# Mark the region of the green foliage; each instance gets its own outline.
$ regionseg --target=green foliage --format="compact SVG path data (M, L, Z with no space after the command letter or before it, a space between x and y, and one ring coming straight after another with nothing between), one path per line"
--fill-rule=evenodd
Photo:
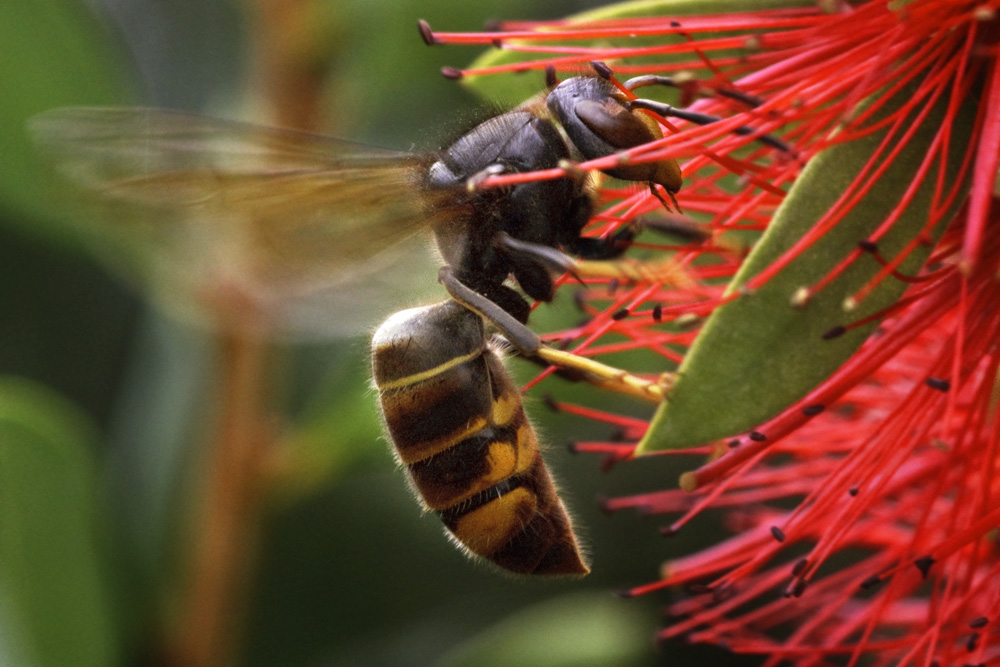
M58 235L58 228L39 229L39 223L53 219L52 196L48 175L41 165L24 129L26 119L38 112L58 106L127 103L131 97L127 90L122 63L105 30L78 0L35 0L31 2L0 2L0 57L4 70L0 100L0 127L4 128L3 148L0 152L0 210L5 207L19 214L31 231Z
M0 156L0 258L5 266L1 371L13 368L52 384L97 415L106 439L74 407L34 384L11 380L0 384L0 664L23 667L135 664L160 650L161 623L176 596L179 556L187 547L183 521L199 474L204 433L214 423L211 396L216 378L211 342L199 331L154 323L130 332L120 291L89 266L74 266L76 246L51 254L43 241L65 238L63 226L40 224L77 211L53 209L47 174L38 166L23 129L29 115L60 105L134 103L126 77L133 70L109 30L77 0L14 0L0 5L0 127L5 138ZM369 664L431 664L458 644L454 659L496 646L492 626L525 634L509 650L536 643L536 663L588 659L645 664L655 661L648 628L623 608L644 604L603 602L607 589L647 578L663 547L655 539L630 541L636 526L602 516L591 499L600 492L622 493L659 484L666 461L600 475L591 458L570 459L559 445L565 436L549 426L550 459L592 547L596 571L584 581L517 582L469 563L442 538L439 522L421 516L380 435L366 372L335 370L322 396L299 400L299 422L274 424L287 440L290 474L282 501L268 505L257 579L246 600L250 629L242 639L242 665ZM417 37L416 18L425 18L442 30L474 30L484 18L481 6L443 2L371 3L316 3L336 16L322 26L331 43L343 39L330 53L332 111L342 116L337 135L402 148L438 144L441 136L460 132L470 104L460 87L436 74L442 64L462 64L472 54L468 47L426 48ZM200 76L233 55L224 49L239 43L239 26L185 17L205 29L157 32L183 4L136 0L133 5L150 12L131 48L152 50L190 99L210 100L228 116L232 101ZM490 9L510 17L556 17L566 6L519 1ZM365 341L331 344L318 354L351 356L367 366ZM531 608L531 604L581 587L601 591L595 596ZM50 234L11 244L11 228ZM340 363L321 363L315 349L308 351L315 375ZM291 373L278 379L275 394L301 379ZM110 590L124 598L129 612L117 612ZM236 13L246 4L212 0ZM181 104L157 89L159 102ZM653 619L652 603L643 608L643 618ZM536 397L531 414L545 414Z
M797 289L815 284L859 246L894 210L914 180L922 156L926 154L942 122L949 100L944 97L924 120L906 147L860 201L852 206L846 216L762 287L717 309L706 323L678 370L678 380L667 401L661 405L639 449L645 452L686 447L750 430L808 393L852 355L877 326L877 321L853 329L832 340L823 340L823 333L881 311L899 300L908 283L889 277L853 310L845 311L845 301L882 269L872 257L860 256L839 277L810 298L804 308L791 305ZM774 219L728 288L732 292L775 262L815 225L847 188L887 134L887 128L854 141L834 145L811 160L779 208ZM924 229L935 189L930 185L921 186L890 231L877 241L880 254L891 259ZM976 100L966 99L953 126L945 182L953 183L970 140ZM914 275L922 266L933 244L921 244L897 267L903 275ZM875 116L874 122L897 111L915 93L913 84L894 95ZM942 218L948 220L957 212L957 202ZM936 239L945 226L939 224L931 236Z
M519 667L607 667L636 664L643 659L643 645L653 633L652 625L641 610L625 601L613 599L605 594L579 593L562 596L517 612L458 646L442 658L439 667L504 667L515 664Z
M106 582L107 566L100 548L99 495L93 455L96 442L94 426L75 407L37 384L17 379L0 379L0 635L7 640L0 645L0 664L22 667L110 667L117 663L116 635Z

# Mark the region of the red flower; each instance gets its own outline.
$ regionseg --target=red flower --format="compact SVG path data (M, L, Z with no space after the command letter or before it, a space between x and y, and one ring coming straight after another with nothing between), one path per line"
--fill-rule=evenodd
M633 588L630 595L684 585L692 595L671 605L663 638L678 636L769 656L766 664L985 665L1000 654L1000 554L994 529L1000 524L1000 281L1000 211L993 201L1000 149L999 0L877 0L704 16L629 18L622 8L559 23L502 25L500 30L476 35L433 33L434 42L493 42L503 53L460 73L464 77L553 66L564 72L580 71L592 60L607 61L618 76L652 73L673 76L681 104L722 119L704 126L659 116L666 138L628 152L631 160L680 158L686 182L677 199L705 235L651 248L670 252L691 279L675 285L589 283L579 295L588 323L550 336L586 356L638 349L647 372L681 366L675 389L652 423L563 403L558 406L619 427L623 441L578 443L577 449L604 454L607 463L674 448L713 456L681 479L681 488L611 500L606 507L678 515L664 532L674 533L708 507L726 509L733 536L709 549L665 562L658 582ZM594 234L662 209L662 203L645 191L604 188ZM762 233L748 256L739 249L745 233ZM509 60L510 52L545 53L536 60ZM491 179L559 177L564 170ZM582 170L609 165L621 156L578 165ZM767 133L791 147L756 140Z

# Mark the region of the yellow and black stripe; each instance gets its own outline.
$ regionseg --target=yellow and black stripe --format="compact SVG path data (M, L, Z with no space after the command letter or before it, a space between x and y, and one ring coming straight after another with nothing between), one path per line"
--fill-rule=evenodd
M519 392L496 354L488 347L481 318L455 301L399 312L384 323L373 338L373 369L385 421L400 461L407 467L411 482L427 507L437 513L455 540L469 551L513 572L536 574L584 574L588 573L568 516L540 454L537 437L524 412Z

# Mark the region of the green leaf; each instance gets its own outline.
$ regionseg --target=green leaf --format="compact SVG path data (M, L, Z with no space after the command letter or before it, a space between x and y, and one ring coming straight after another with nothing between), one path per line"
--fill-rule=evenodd
M874 231L894 209L909 186L943 119L948 99L942 99L926 117L907 146L861 201L833 228L760 289L722 306L711 315L679 368L677 383L658 411L639 449L642 453L697 445L748 430L771 418L812 390L848 359L878 325L875 321L831 340L822 340L823 333L888 308L899 299L908 284L894 278L885 279L856 309L845 313L844 301L876 274L881 267L871 256L861 255L843 274L812 297L804 308L793 307L790 300L799 288L815 284ZM885 130L851 142L836 145L812 158L775 214L775 218L730 285L730 293L777 260L816 223L847 188L885 136ZM932 174L928 185L921 187L891 230L877 242L882 257L893 258L924 228L934 191ZM967 98L953 122L946 182L953 183L969 144L976 108L975 96ZM905 275L918 273L930 251L929 245L920 245L898 268ZM880 119L898 110L916 91L912 84L891 98L875 116ZM957 212L962 196L944 217L947 221ZM934 239L944 229L939 224Z
M3 149L0 153L0 207L31 221L30 231L54 233L58 228L49 226L39 230L37 222L58 220L60 213L52 207L52 192L47 186L49 178L28 138L25 128L26 119L41 111L58 106L124 103L133 100L126 90L123 60L113 47L110 35L79 0L32 0L28 2L0 2L0 60L3 64L3 76L0 80L0 127L4 132Z
M498 667L512 665L523 667L597 667L638 664L653 632L644 619L644 612L625 601L615 599L606 594L580 593L556 598L518 613L458 646L439 663L439 667Z
M0 664L33 667L110 667L117 663L115 636L98 543L95 467L92 458L96 437L92 423L74 407L42 387L25 380L0 378L0 639Z
M569 23L641 17L677 17L693 15L754 11L815 5L814 0L635 0L606 6L572 15L566 19ZM542 73L509 72L504 74L476 75L463 77L462 83L481 98L506 106L517 104L542 90L544 85ZM470 69L489 68L545 58L544 53L527 53L494 48L487 51L469 65ZM637 48L662 45L667 37L649 37L621 38L599 42L595 40L578 41L560 40L559 45L618 46ZM686 53L673 55L657 54L651 62L664 63L692 60L691 55ZM736 51L716 51L711 54L713 58L722 58ZM712 33L701 33L696 36L700 41L718 36ZM629 64L643 63L643 58L629 58ZM561 57L561 53L552 57Z

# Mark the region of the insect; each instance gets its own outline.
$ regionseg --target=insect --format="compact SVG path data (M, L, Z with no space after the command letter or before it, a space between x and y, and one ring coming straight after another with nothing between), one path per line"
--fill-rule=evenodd
M526 418L519 393L485 335L484 321L501 330L521 353L534 357L542 348L530 331L520 326L528 317L528 303L505 283L511 274L527 295L542 302L552 299L551 263L560 264L557 248L595 262L616 257L631 238L632 230L600 240L580 235L593 211L592 192L584 180L562 179L524 183L509 189L474 191L466 197L466 213L436 230L446 265L439 276L453 299L442 303L397 313L382 325L373 339L374 374L388 431L419 495L463 548L505 569L518 573L583 575L590 571L541 455L537 435ZM564 81L549 92L542 103L537 98L480 125L452 145L428 170L430 188L456 188L483 172L504 173L553 168L565 160L600 157L656 139L659 131L626 107L618 91L602 79L579 77ZM612 175L662 186L671 195L681 187L678 164L670 160L612 169ZM567 260L578 272L583 264Z
M531 300L551 300L554 272L636 278L636 266L616 259L632 241L636 229L627 227L603 239L582 234L594 208L592 179L573 177L527 182L504 188L471 188L483 175L531 171L606 156L659 138L659 127L605 78L573 77L515 108L482 123L438 155L416 155L377 150L324 137L161 110L118 108L68 108L42 113L29 123L35 139L67 177L116 212L101 215L102 230L140 256L134 270L153 291L173 295L180 284L196 295L205 284L235 285L264 316L270 333L305 329L345 321L344 310L324 311L317 306L379 280L398 287L402 282L390 277L401 250L419 244L413 237L420 230L432 230L443 264L438 276L451 298L443 303L397 312L380 327L373 340L374 378L387 428L397 454L425 506L437 513L455 540L468 551L514 573L585 575L590 570L539 451L539 442L486 328L497 330L521 355L571 370L592 382L654 400L663 399L660 385L544 345L526 326L530 305L510 284L511 276ZM671 199L682 183L677 162L669 159L608 168L609 175L662 189ZM381 296L364 299L381 306Z

